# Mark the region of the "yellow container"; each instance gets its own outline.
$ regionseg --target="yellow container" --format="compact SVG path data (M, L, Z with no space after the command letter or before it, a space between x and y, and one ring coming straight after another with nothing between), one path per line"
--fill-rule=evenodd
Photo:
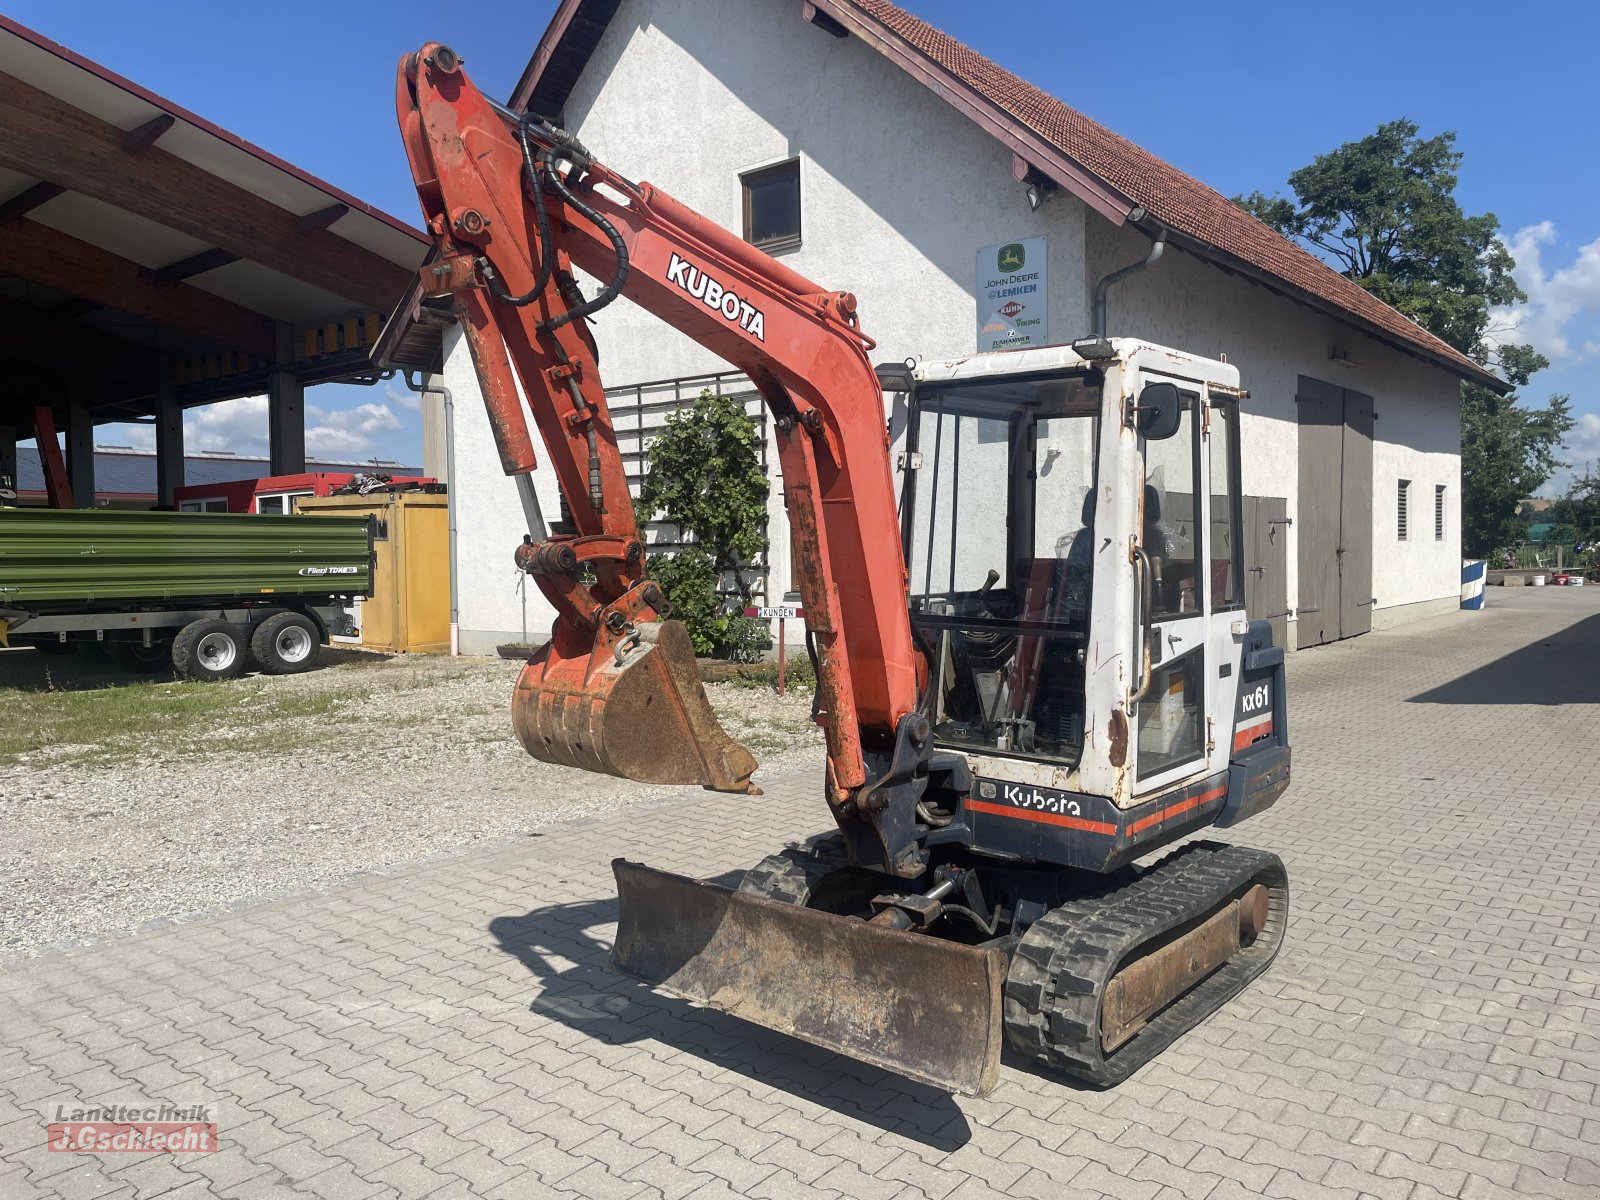
M402 493L298 498L296 508L302 514L368 515L378 519L372 596L361 603L358 616L359 646L376 651L444 654L449 652L449 575L447 498L444 494Z

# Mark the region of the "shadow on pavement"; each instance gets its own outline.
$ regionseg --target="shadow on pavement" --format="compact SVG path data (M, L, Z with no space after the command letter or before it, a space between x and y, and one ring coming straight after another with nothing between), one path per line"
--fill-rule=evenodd
M962 1112L948 1093L718 1012L662 994L608 970L610 947L592 934L594 927L616 924L616 899L536 908L521 917L496 917L488 926L503 951L519 960L542 985L530 1011L558 1020L610 1045L628 1045L641 1040L655 1040L787 1093L846 1113L864 1122L941 1150L954 1151L970 1140L971 1130ZM744 873L735 871L710 881L735 887Z
M1504 704L1562 705L1569 704L1600 704L1600 613L1578 622L1550 636L1531 643L1440 686L1410 697L1410 703L1483 705Z

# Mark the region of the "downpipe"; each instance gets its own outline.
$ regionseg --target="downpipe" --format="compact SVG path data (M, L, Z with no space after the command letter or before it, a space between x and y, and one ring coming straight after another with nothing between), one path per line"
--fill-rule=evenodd
M1167 230L1163 225L1159 230L1146 259L1110 272L1098 281L1094 290L1093 307L1093 337L1107 337L1107 296L1111 287L1132 275L1151 267L1162 258L1166 244Z
M449 611L449 653L451 657L459 656L459 617L457 555L456 465L454 451L454 412L453 395L450 389L443 385L416 381L413 371L406 371L403 377L408 389L420 395L430 393L442 396L444 405L448 547Z

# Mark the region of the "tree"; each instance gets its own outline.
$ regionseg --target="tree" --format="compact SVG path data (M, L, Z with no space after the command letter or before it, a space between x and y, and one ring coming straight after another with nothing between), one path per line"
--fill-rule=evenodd
M1492 212L1468 217L1454 197L1462 158L1451 131L1424 140L1416 123L1403 118L1380 125L1374 134L1336 148L1288 176L1295 200L1255 192L1234 201L1257 218L1331 262L1343 274L1479 364L1498 365L1506 380L1518 388L1549 362L1529 345L1496 345L1489 326L1491 306L1511 306L1527 299L1511 275L1514 263ZM1517 399L1468 382L1462 388L1463 545L1468 554L1485 555L1514 538L1517 503L1544 483L1561 464L1554 455L1571 424L1566 397L1554 397L1543 410L1519 406Z
M1487 558L1494 550L1519 544L1526 538L1526 524L1517 518L1518 505L1546 482L1560 463L1555 456L1562 439L1573 424L1566 396L1553 396L1546 408L1535 410L1517 404L1515 395L1502 396L1484 387L1463 385L1461 414L1462 540L1465 554Z
M738 658L756 658L767 642L764 625L731 610L720 591L723 578L732 573L743 604L752 591L743 572L766 548L766 502L770 486L758 456L758 431L738 399L702 392L691 406L669 415L662 432L649 446L650 469L639 494L643 514L658 514L678 527L684 546L675 553L650 555L648 569L673 604L673 615L687 626L697 655L719 653Z

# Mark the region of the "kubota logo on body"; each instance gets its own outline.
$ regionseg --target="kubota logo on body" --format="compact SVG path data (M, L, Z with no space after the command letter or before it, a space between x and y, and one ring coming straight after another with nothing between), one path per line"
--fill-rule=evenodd
M667 280L758 339L764 341L764 313L708 275L673 253L665 276Z

